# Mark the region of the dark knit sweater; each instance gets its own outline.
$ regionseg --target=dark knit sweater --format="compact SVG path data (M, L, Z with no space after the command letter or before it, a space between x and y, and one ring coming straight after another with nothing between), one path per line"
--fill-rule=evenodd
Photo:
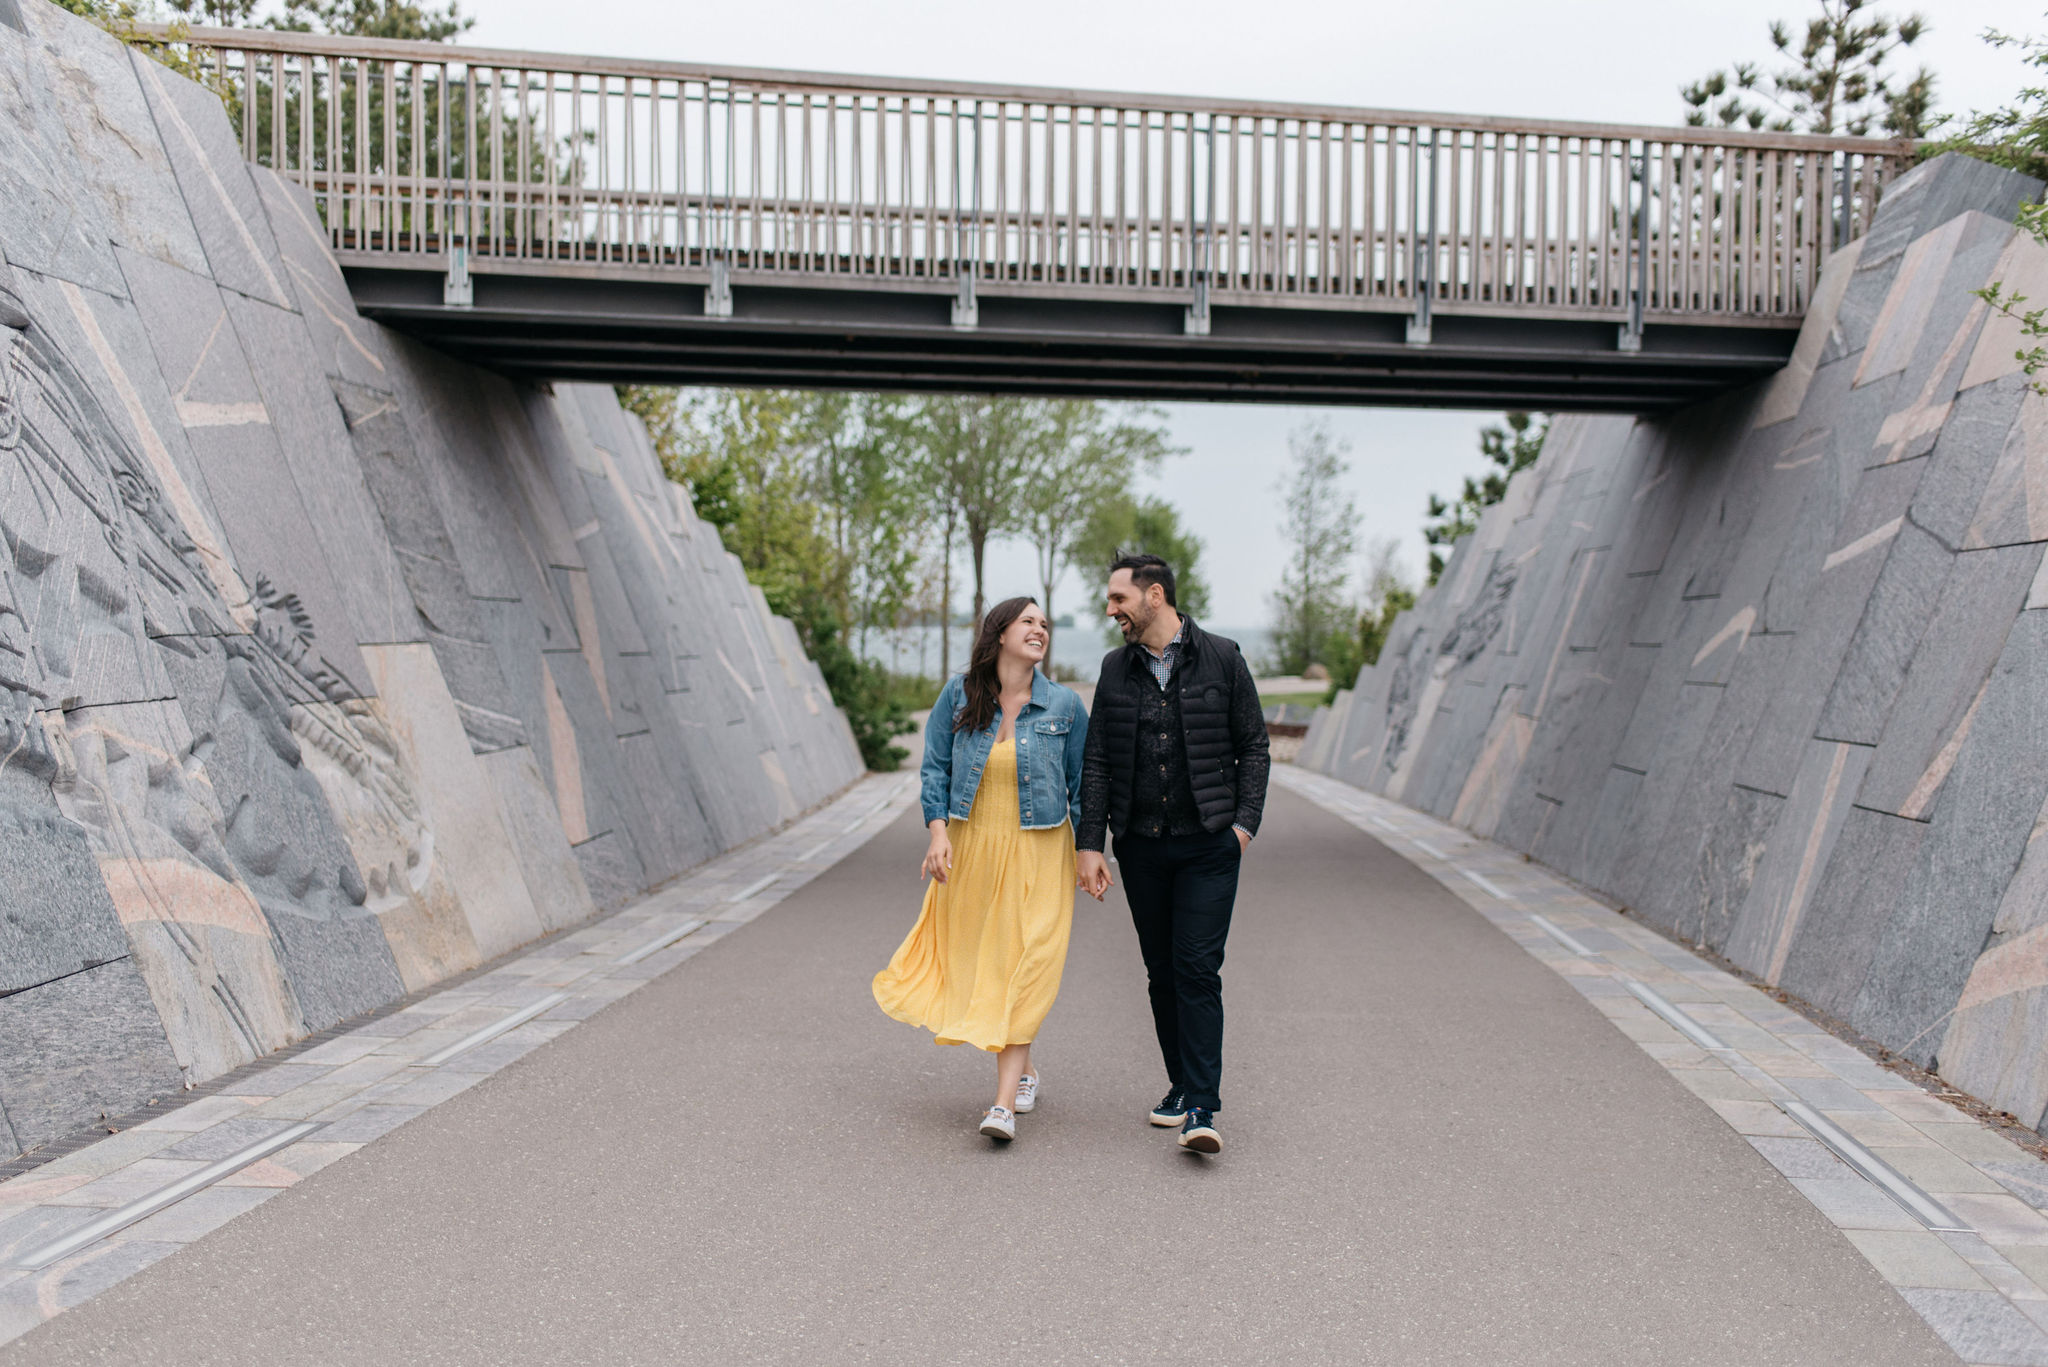
M1130 818L1127 833L1143 837L1184 836L1200 833L1204 828L1191 788L1182 725L1179 687L1181 672L1178 663L1165 688L1157 687L1149 671L1134 673L1131 680L1137 699L1137 724Z

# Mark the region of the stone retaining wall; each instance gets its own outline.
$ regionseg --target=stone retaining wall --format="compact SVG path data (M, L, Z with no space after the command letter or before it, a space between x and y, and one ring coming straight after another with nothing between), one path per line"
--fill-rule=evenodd
M2048 839L2048 576L2048 403L2017 370L2018 332L1971 293L1993 279L2048 298L2048 252L2014 232L2012 212L2039 184L1979 163L1947 156L1893 185L1868 238L1833 259L1789 366L1770 382L1662 420L1569 416L1554 423L1543 454L1460 546L1437 587L1397 623L1380 663L1316 722L1300 761L1515 848L1836 1015L1876 1040L2038 1127L2048 1109Z
M431 353L356 316L307 194L243 163L218 99L42 0L0 0L0 1044L0 1155L224 1071L619 903L793 817L859 777L859 754L814 665L656 461L643 428L600 386L520 387Z

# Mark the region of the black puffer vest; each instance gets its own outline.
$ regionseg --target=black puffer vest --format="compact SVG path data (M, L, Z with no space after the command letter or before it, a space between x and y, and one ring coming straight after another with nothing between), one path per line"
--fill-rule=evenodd
M1234 641L1203 632L1191 618L1183 617L1186 630L1178 667L1169 684L1178 690L1189 783L1203 828L1213 833L1231 826L1238 804L1237 765L1230 722L1239 649ZM1141 646L1133 642L1106 655L1091 710L1090 727L1101 728L1109 781L1108 812L1110 832L1121 838L1127 831L1131 809L1140 701L1138 688L1157 689Z

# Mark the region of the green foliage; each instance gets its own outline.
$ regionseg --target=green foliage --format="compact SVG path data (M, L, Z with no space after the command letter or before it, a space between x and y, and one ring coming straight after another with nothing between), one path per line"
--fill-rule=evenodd
M1767 74L1755 63L1737 63L1681 88L1687 124L1865 136L1876 130L1891 137L1924 138L1938 121L1932 113L1935 77L1924 66L1902 81L1885 69L1892 58L1929 31L1925 19L1915 14L1896 20L1869 9L1869 0L1819 0L1819 12L1798 30L1783 20L1770 25L1771 44L1785 64Z
M1973 114L1956 137L1932 150L1956 150L2031 175L2048 178L2048 87L2038 83L2024 87L2013 104ZM2019 323L2023 345L2014 353L2035 392L2048 397L2048 385L2038 377L2048 362L2048 306L2027 308L2031 300L1999 280L1973 292L2001 315ZM2030 37L2022 38L1991 30L1985 33L1986 41L1997 47L2019 47L2024 51L2026 64L2037 73L2048 68L2048 40ZM2048 247L2048 204L2023 205L2015 220L2022 231Z
M1447 561L1448 550L1460 539L1475 530L1482 510L1502 500L1512 475L1534 464L1541 452L1548 425L1548 416L1511 412L1504 415L1505 426L1491 426L1481 431L1481 453L1494 468L1477 480L1468 477L1458 498L1449 502L1434 494L1429 497L1423 537L1429 546L1427 584L1435 585Z
M687 487L698 516L715 527L774 610L790 618L850 722L871 767L893 767L903 752L890 741L907 730L907 714L928 705L937 685L894 674L864 659L865 634L950 615L951 562L957 536L976 559L976 612L982 596L981 552L991 536L1026 535L1055 571L1070 562L1081 530L1098 525L1105 504L1130 505L1129 479L1171 452L1152 412L1087 402L948 396L915 399L889 395L745 390L683 391L659 386L619 386L620 403L642 419L666 474ZM1152 524L1180 536L1171 508L1151 501L1144 512ZM935 570L940 586L936 604L924 594Z
M2019 48L2032 79L2011 104L1972 113L1954 135L1926 149L1928 156L1955 150L2036 177L2048 179L2048 88L2042 73L2048 70L2048 39L1988 30L1983 37L1996 48ZM2038 236L2041 223L2037 215L2033 223L2021 222Z
M2028 309L2029 297L2009 289L2003 281L1995 281L1973 292L2001 315L2018 321L2025 345L2014 352L2035 393L2048 397L2048 383L2037 377L2048 362L2048 307ZM2022 206L2017 218L2020 228L2048 247L2048 203Z
M1134 525L1137 505L1129 489L1137 473L1154 469L1175 450L1168 444L1157 410L1143 407L1118 408L1092 401L1056 401L1044 406L1032 457L1018 493L1018 534L1033 546L1040 580L1040 603L1050 619L1057 616L1053 591L1063 569L1076 567L1086 578L1107 564L1089 541L1091 527L1103 509L1130 510ZM1048 644L1048 665L1052 663L1060 638L1056 629Z
M1330 703L1341 689L1353 687L1362 668L1377 664L1396 616L1416 605L1417 589L1404 578L1397 563L1398 544L1391 539L1385 539L1371 548L1363 598L1355 607L1346 631L1327 645L1324 662L1331 672L1331 682L1322 700Z
M774 610L791 620L837 703L845 712L869 766L892 769L905 753L891 740L909 729L908 704L890 672L860 657L846 633L896 625L911 595L918 552L916 498L901 402L886 396L735 390L686 393L667 387L620 386L620 403L643 420L666 473L688 487L697 515L714 526Z
M1181 526L1178 510L1163 498L1149 495L1141 497L1127 493L1099 502L1086 519L1070 551L1068 563L1090 582L1106 584L1109 566L1121 550L1160 555L1175 571L1178 609L1200 620L1208 616L1209 588L1201 570L1202 539ZM1112 623L1104 623L1103 642L1112 648L1123 641L1120 630Z
M866 767L883 772L896 770L908 752L893 739L913 729L904 692L896 677L878 664L861 659L844 640L841 623L824 593L810 586L785 595L780 603L770 600L774 609L790 618L825 681L830 694L846 716ZM917 706L929 705L929 694Z
M287 0L283 16L266 24L280 29L341 34L395 40L446 41L459 36L473 26L475 19L461 14L456 0L439 9L392 0ZM242 6L253 8L252 0L170 0L171 5Z
M1282 674L1300 674L1312 663L1323 663L1334 674L1347 666L1355 676L1354 619L1345 598L1351 558L1358 552L1356 503L1341 485L1349 471L1348 444L1333 438L1326 425L1310 421L1289 434L1290 466L1280 482L1284 516L1280 529L1289 547L1279 592L1271 597L1274 615L1270 665Z

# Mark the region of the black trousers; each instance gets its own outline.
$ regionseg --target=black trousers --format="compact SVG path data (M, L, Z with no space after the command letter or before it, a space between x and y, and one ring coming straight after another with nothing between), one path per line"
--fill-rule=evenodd
M1220 1075L1224 1017L1220 976L1242 858L1236 832L1228 827L1223 832L1159 838L1127 836L1116 839L1115 849L1148 976L1149 995L1159 1042L1171 1084L1185 1090L1190 1106L1220 1109Z

